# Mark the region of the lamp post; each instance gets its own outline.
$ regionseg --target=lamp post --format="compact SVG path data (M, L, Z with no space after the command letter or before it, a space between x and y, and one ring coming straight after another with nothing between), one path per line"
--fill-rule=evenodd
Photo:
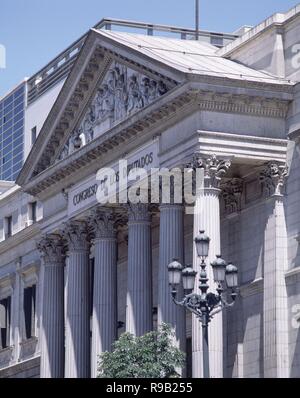
M227 264L219 254L216 259L211 265L213 269L214 280L217 285L216 294L208 291L209 287L206 269L206 260L208 256L210 239L205 233L205 231L200 231L200 234L195 238L195 242L197 254L201 261L200 267L199 284L200 294L193 293L197 272L193 270L192 265L185 268L176 259L168 265L169 283L172 288L171 292L174 303L184 307L189 311L196 315L202 325L203 357L203 374L204 378L210 378L209 365L208 327L214 315L220 312L225 308L233 306L237 297L238 277L237 279L238 272L237 267L231 263ZM184 291L184 296L182 300L177 300L177 290L182 280ZM230 290L231 302L228 302L225 296Z

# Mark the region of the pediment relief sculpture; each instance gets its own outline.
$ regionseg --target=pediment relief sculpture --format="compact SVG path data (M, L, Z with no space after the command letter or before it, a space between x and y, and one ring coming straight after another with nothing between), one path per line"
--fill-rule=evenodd
M66 143L58 159L61 160L65 158L75 151L86 145L95 138L105 132L115 124L147 106L169 91L168 87L162 80L158 81L144 75L114 61L101 84L97 89L96 94L80 124L73 132Z

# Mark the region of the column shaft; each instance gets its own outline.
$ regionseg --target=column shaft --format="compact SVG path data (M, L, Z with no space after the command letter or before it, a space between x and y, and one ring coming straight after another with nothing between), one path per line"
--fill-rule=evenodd
M260 174L260 178L266 197L266 221L264 247L264 273L263 271L264 282L263 325L264 341L264 377L275 378L280 378L289 377L288 334L288 320L287 291L285 279L285 273L287 269L287 236L284 207L284 191L285 181L288 175L288 169L286 165L275 162L270 162Z
M287 269L287 239L283 200L283 196L273 196L268 200L266 205L268 216L265 232L264 265L264 315L263 319L264 341L264 377L273 378L285 378L289 377L288 338L287 294L285 280L285 273Z
M207 260L207 274L209 279L210 291L214 291L215 284L214 284L212 268L210 264L220 252L220 211L219 198L220 190L213 188L204 188L197 199L195 204L194 225L194 237L198 234L200 230L204 230L211 240L210 245L209 256ZM223 378L223 326L222 313L218 313L209 324L209 348L210 374L212 378ZM192 344L193 358L193 377L198 378L203 376L203 359L202 336L201 324L197 318L193 314L192 325L192 332L193 340ZM193 260L194 268L199 274L200 270L200 266L195 247L194 245ZM199 294L198 282L196 288Z
M75 224L67 228L67 236L69 244L69 253L67 287L67 300L66 339L66 368L65 370L66 378L88 378L90 375L90 319L89 296L89 251L85 226L82 224Z
M160 230L159 253L158 286L158 324L165 323L171 324L174 328L176 345L183 351L185 351L186 343L186 314L184 308L174 304L171 295L171 290L169 284L167 265L176 258L183 264L184 260L184 209L182 205L171 205L162 205L160 208ZM178 291L178 298L183 297L183 289L181 285Z
M42 312L41 345L41 378L64 378L64 258L62 254L62 246L61 241L57 238L51 238L48 237L39 243L39 249L41 250L43 258L43 289Z
M136 205L129 205L128 240L128 281L127 300L126 323L126 331L138 336L140 336L152 330L152 290L151 249L151 223L147 205L140 204Z
M200 230L204 230L210 238L210 244L209 255L207 261L207 273L210 290L212 292L216 291L216 286L214 282L212 268L210 264L220 252L220 208L219 197L221 192L220 187L221 179L227 172L231 165L231 161L219 159L213 154L204 159L198 151L194 156L191 165L196 172L196 176L200 172L200 180L196 177L196 199L194 210L194 239ZM209 333L208 331L209 345L210 377L215 378L223 378L223 319L222 312L214 316L209 325ZM192 321L192 346L193 368L193 377L197 378L203 376L203 362L202 329L199 321L193 314ZM194 244L193 257L193 265L195 270L200 274L200 261L197 255L195 246ZM199 293L198 281L196 285L197 292ZM201 186L197 186L199 182Z
M95 251L94 282L92 337L92 370L91 368L92 377L97 377L97 371L99 359L99 355L104 352L112 350L112 346L117 337L117 247L116 232L112 215L109 210L99 211L97 210L94 215L92 224L94 228L96 238L94 239Z

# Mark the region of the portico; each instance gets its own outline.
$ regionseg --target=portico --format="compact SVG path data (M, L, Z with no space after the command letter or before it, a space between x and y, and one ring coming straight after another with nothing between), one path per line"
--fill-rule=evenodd
M175 306L171 299L166 267L174 257L200 271L191 243L200 230L205 229L211 239L209 262L220 253L241 266L242 301L240 305L247 305L247 291L253 289L253 282L264 276L259 259L250 256L249 264L232 236L233 232L240 238L249 232L242 226L245 219L259 219L266 199L263 184L261 173L268 175L271 180L277 177L271 174L275 164L282 170L286 162L287 141L284 137L284 121L292 95L290 83L270 78L241 66L240 75L230 79L225 76L228 60L222 60L224 69L198 73L196 64L194 73L173 65L170 59L163 64L154 56L150 56L110 34L91 31L79 57L41 132L39 138L20 175L19 182L23 189L41 200L44 208L44 219L40 226L43 237L39 245L43 260L43 305L41 353L42 359L41 377L97 377L98 356L105 351L109 351L120 333L127 331L140 336L164 322L172 324L175 334L173 342L184 351L191 341L193 377L202 377L201 327L196 319L190 319L182 309ZM141 168L146 175L139 182L150 181L151 169L184 169L187 164L192 169L201 169L204 176L203 185L194 189L195 203L177 202L171 194L171 202L135 203L128 201L99 203L106 191L110 198L124 190L124 180L129 179L131 171ZM247 359L247 344L243 344L242 353L234 348L238 334L227 320L227 313L214 318L210 326L211 377L223 377L235 364ZM272 302L270 292L276 281L270 277L265 283L267 293L263 308L257 308L257 312L267 311L271 318L274 311L281 316L282 301ZM275 213L268 209L270 221L266 228L266 242L274 236L272 227ZM281 350L269 353L265 371L271 370ZM279 276L283 272L277 262L269 261L267 269L270 276L274 267ZM252 253L262 252L261 241L257 241ZM262 326L267 334L271 323L265 318ZM274 199L277 213L282 214L282 205ZM234 336L234 343L229 348L227 336ZM282 235L277 230L275 234L279 246ZM125 191L135 184L131 179ZM251 79L242 76L251 72ZM278 323L274 332L280 334ZM255 225L250 232L255 235Z

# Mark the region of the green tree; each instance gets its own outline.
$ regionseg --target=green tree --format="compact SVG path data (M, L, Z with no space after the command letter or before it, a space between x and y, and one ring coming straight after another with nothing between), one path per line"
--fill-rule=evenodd
M185 358L185 354L181 352L178 348L173 345L172 338L174 335L170 326L166 324L162 324L158 331L153 331L148 333L141 337L135 337L128 333L124 333L114 345L112 352L105 352L100 356L98 374L98 378L169 378L180 377L178 369L182 368Z

